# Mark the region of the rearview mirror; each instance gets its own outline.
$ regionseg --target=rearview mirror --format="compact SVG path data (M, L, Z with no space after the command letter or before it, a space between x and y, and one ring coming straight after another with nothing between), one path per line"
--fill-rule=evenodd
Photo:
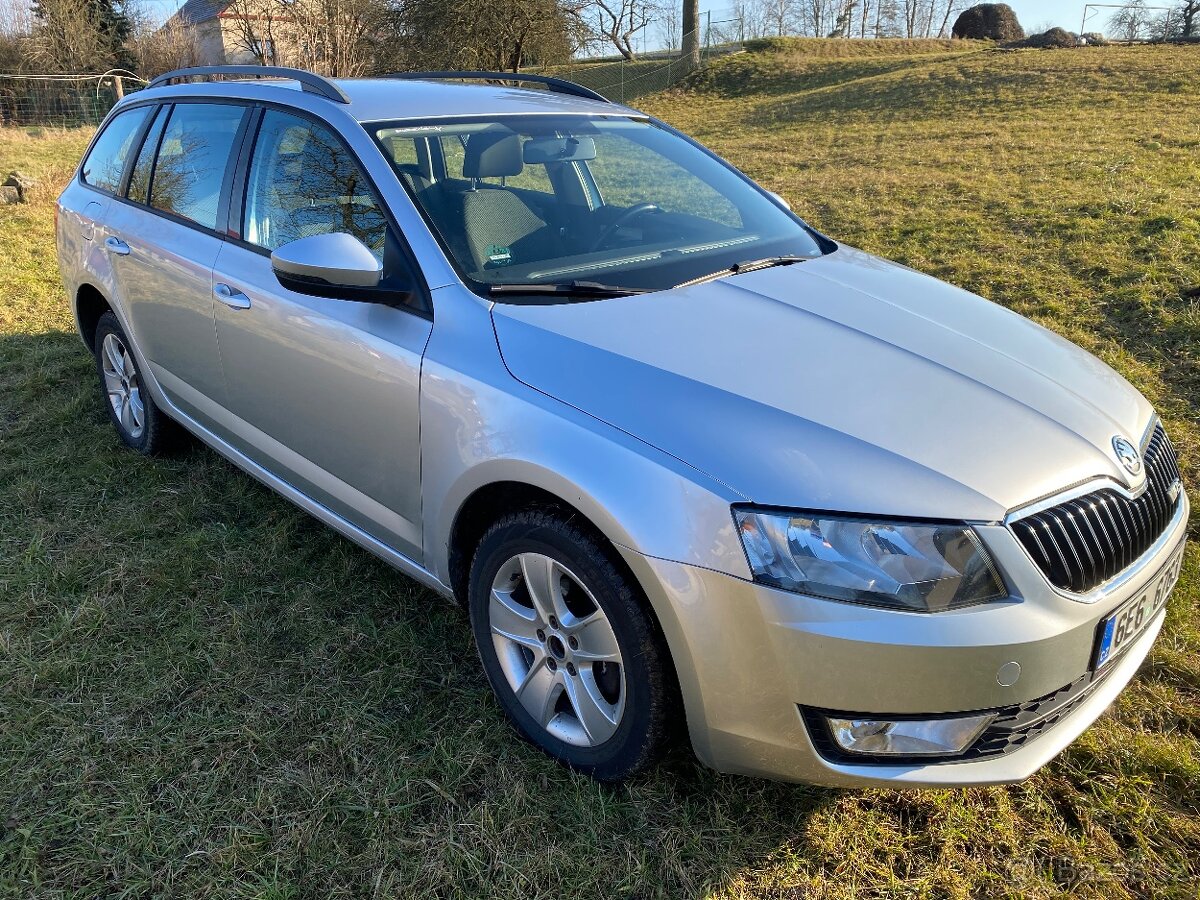
M559 162L585 161L595 159L597 154L594 140L589 136L559 138L555 137L530 139L523 144L523 161L527 164L541 164Z
M272 268L277 278L284 287L298 292L328 296L337 296L330 290L338 288L357 289L378 287L382 276L382 264L362 241L348 233L326 233L299 239L276 248L271 255Z

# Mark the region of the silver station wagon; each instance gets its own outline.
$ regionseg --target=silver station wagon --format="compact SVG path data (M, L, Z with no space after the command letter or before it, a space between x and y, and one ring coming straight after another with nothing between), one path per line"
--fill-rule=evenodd
M1111 368L1054 334L980 297L837 243L805 224L783 201L668 125L563 80L492 73L434 73L337 82L288 69L223 67L166 74L113 109L58 203L58 255L67 292L119 438L138 452L158 453L187 431L317 518L467 610L484 671L517 731L554 758L604 781L641 771L684 728L699 759L719 770L835 785L969 785L1018 781L1037 771L1094 721L1131 679L1157 637L1181 563L1189 506L1171 443L1149 403Z

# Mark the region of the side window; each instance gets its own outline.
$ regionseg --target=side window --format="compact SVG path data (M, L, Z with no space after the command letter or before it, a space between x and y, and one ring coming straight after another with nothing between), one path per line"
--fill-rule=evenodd
M447 177L451 179L463 179L463 167L465 159L465 146L459 134L441 137L440 142Z
M246 193L243 235L248 242L270 250L300 238L329 233L348 233L360 239L382 262L386 240L386 219L365 176L345 146L327 128L306 119L269 109L263 117L252 159Z
M416 148L416 140L411 138L393 137L385 140L385 146L389 149L392 162L398 166L419 166L419 159Z
M128 155L138 130L152 110L152 106L142 106L118 114L105 128L89 152L82 166L82 177L84 182L100 189L114 193L118 191Z
M150 205L212 229L216 229L218 208L223 181L239 126L245 111L245 107L219 104L178 103L174 107L166 124L155 163L150 188Z
M169 112L169 107L159 107L155 121L147 132L131 173L128 191L128 198L136 202L144 204L148 202L151 177L154 159Z

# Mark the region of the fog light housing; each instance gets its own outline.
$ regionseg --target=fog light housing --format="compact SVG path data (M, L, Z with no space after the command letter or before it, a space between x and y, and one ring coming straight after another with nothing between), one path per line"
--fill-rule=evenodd
M880 719L827 717L827 721L832 738L839 748L848 753L877 756L951 756L960 754L969 748L995 717L994 712L977 715L923 719Z

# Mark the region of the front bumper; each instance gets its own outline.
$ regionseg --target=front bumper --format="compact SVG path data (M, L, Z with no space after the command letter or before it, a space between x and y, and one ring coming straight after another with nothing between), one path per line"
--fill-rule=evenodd
M622 551L655 607L672 651L683 692L692 744L700 759L721 771L840 786L961 786L1016 782L1028 777L1066 747L1110 705L1140 667L1161 628L1164 612L1092 684L1089 675L1098 622L1153 581L1185 539L1189 503L1185 495L1164 535L1122 582L1091 604L1064 597L1045 581L1007 528L992 525L978 530L1009 579L1014 600L931 615L875 609L784 592L723 574ZM935 715L1016 707L1045 702L1050 710L1026 734L995 752L960 761L896 763L839 759L804 722L804 708L883 714ZM1077 688L1058 702L1047 702L1073 684Z

